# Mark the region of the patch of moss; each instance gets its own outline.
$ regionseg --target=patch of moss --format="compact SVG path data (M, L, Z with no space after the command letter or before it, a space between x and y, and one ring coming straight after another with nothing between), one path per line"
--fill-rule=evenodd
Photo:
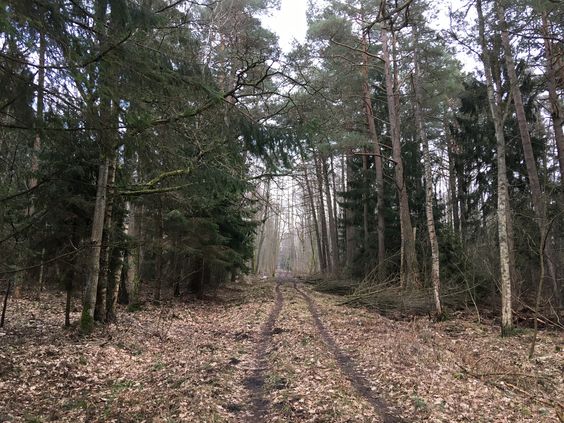
M163 370L166 366L163 362L159 361L156 361L152 366L152 370L154 371L158 371Z
M89 310L88 308L84 308L82 312L80 323L80 332L83 334L89 334L93 331L94 325L94 320L92 316L90 315Z
M415 395L411 397L416 410L424 411L427 410L428 406L424 399L416 395Z
M64 403L63 405L63 409L65 410L69 410L80 409L84 410L88 409L88 404L86 400L82 399L76 399L74 400L70 400Z
M140 304L138 303L131 303L133 304L129 304L127 308L127 311L131 313L137 312L142 310L142 308Z
M115 381L111 388L113 393L118 393L127 389L134 387L135 383L134 381L125 379L123 380L119 380Z

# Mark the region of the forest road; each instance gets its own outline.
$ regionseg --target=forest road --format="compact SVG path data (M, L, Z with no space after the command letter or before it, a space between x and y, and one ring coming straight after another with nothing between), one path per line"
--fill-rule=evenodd
M357 392L373 407L375 412L381 417L384 423L396 423L405 422L405 420L393 414L390 408L386 402L376 396L370 387L369 381L357 370L353 361L338 345L324 324L315 300L303 289L298 288L297 283L294 281L294 288L306 302L315 326L324 343L334 356L340 370L348 379Z
M251 422L264 422L269 421L269 410L272 406L268 389L273 389L267 381L273 371L270 354L274 351L279 350L279 346L274 344L274 335L286 331L276 326L277 321L289 318L300 321L304 328L309 327L304 320L309 320L311 336L319 338L323 347L333 359L339 372L348 380L352 389L351 396L357 396L369 404L379 422L390 423L406 422L406 420L396 415L390 406L374 392L369 381L361 373L349 355L345 353L327 328L323 321L322 315L311 291L296 279L287 277L278 277L276 281L274 292L274 303L268 315L259 332L255 354L255 367L250 375L245 381L245 385L249 392L251 400L252 416ZM285 302L293 304L299 301L305 303L305 307L298 309L294 307L284 307ZM279 375L280 380L286 380L284 375ZM285 293L289 300L285 301Z
M265 396L265 376L268 365L268 356L267 349L271 340L275 323L282 309L284 300L280 287L281 282L277 281L275 287L275 297L274 304L267 318L260 331L259 337L255 354L255 362L256 366L251 375L245 381L245 386L249 391L251 400L252 412L252 418L251 422L260 422L264 420L268 406L268 401Z

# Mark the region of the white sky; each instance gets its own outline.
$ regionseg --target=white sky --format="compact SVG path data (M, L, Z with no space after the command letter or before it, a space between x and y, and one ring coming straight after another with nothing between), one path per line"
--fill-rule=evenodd
M290 51L294 40L301 42L305 41L307 29L306 13L308 1L304 0L281 0L281 6L279 10L273 10L271 15L262 19L265 26L277 34L279 38L279 43L282 50L286 53Z
M301 43L305 41L307 29L306 13L308 5L308 0L281 0L281 4L280 9L271 11L270 15L262 18L264 25L278 35L280 48L286 53L290 52L292 48L292 43L296 40ZM439 0L433 5L437 12L437 19L431 22L431 27L437 30L447 29L449 26L448 10L449 6L454 10L465 7L465 0ZM464 69L468 72L472 72L476 67L475 58L461 47L457 46L457 58L462 62ZM469 18L471 22L475 18L471 16Z

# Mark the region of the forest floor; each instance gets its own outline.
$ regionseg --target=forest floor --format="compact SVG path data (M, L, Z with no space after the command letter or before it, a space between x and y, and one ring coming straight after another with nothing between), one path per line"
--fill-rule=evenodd
M0 329L0 422L143 422L559 422L564 417L564 349L562 332L541 331L534 360L526 359L531 335L527 330L505 340L498 336L499 329L486 322L479 324L468 318L436 323L422 317L407 321L394 321L368 310L338 305L341 298L312 291L307 285L283 279L230 285L219 290L213 298L148 304L135 313L120 312L119 323L97 328L91 336L79 336L75 328L62 328L63 297L45 294L41 302L28 299L12 300L5 329Z

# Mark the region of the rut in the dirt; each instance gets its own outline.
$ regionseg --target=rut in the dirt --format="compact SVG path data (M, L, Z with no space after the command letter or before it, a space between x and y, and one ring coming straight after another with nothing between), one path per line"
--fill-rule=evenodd
M255 359L256 366L251 375L246 379L245 384L246 388L250 391L252 411L252 422L262 422L268 407L268 402L265 396L264 388L265 376L265 372L268 366L268 359L267 348L271 340L275 323L281 312L283 305L283 296L280 290L280 284L278 281L275 288L275 303L269 315L260 332Z
M315 325L328 349L332 352L339 367L342 372L349 380L358 393L364 397L381 417L385 423L396 423L405 422L405 420L393 414L389 406L381 399L375 396L366 378L362 376L356 368L351 358L342 351L323 323L318 309L314 300L294 283L294 288L303 298L307 304Z

